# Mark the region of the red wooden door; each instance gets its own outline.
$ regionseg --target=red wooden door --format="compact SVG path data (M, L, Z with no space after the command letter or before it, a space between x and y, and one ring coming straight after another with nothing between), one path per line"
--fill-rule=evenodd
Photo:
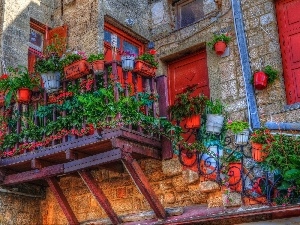
M204 50L197 53L180 59L173 62L168 65L169 90L169 97L170 105L172 105L175 99L175 95L180 93L184 91L187 86L198 85L197 88L193 94L194 95L204 94L209 98L210 96L208 74L207 65L207 60L206 51ZM185 133L184 138L190 142L194 142L195 138L191 133ZM180 124L183 128L186 122L184 119Z
M128 35L120 30L108 24L105 24L104 37L105 57L105 61L109 61L116 60L120 61L121 60L121 56L123 51L129 51L137 56L143 53L144 49L144 47L142 43L136 40L132 37ZM117 35L117 46L115 58L113 58L113 52L110 44L111 36L113 34ZM137 81L137 90L138 92L142 92L142 79L139 75ZM128 80L128 84L130 85L131 93L133 93L133 88L132 75L133 74L129 73ZM120 81L121 84L124 84L121 67L118 67L118 74Z
M300 12L300 0L277 0L276 3L276 8L278 25L279 33L280 44L282 55L284 76L286 92L287 103L292 104L300 101Z

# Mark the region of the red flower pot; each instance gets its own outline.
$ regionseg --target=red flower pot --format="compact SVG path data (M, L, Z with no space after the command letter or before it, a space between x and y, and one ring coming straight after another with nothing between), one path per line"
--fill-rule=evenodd
M89 63L85 60L82 59L82 60L77 61L65 67L64 66L65 79L68 80L74 80L89 74L90 72L90 67Z
M255 161L260 162L262 162L268 155L268 151L267 153L265 148L263 151L263 144L256 143L252 143L252 157Z
M94 61L91 63L93 71L96 75L98 75L104 71L104 60L98 60Z
M87 134L88 135L93 135L95 130L94 126L92 125L94 124L87 124L86 127L90 129L89 130Z
M214 45L214 49L217 55L222 55L224 53L227 46L225 42L221 41L219 41Z
M254 85L255 89L259 90L263 90L264 89L267 87L267 82L268 78L266 74L264 72L260 71L255 73L254 72L253 82L254 80Z
M241 175L242 166L241 162L231 162L233 163L229 163L229 168L228 172L229 180L229 186L231 190L235 191L240 192L242 188L242 184Z
M149 77L154 77L155 75L155 73L157 68L148 63L141 60L136 60L135 65L133 72L134 72L142 76Z
M189 129L195 128L199 128L200 126L200 122L201 120L200 115L196 115L192 116L188 118L187 117L186 127Z
M17 95L17 101L21 103L29 103L31 98L31 93L30 89L26 88L20 88L19 90L18 88Z

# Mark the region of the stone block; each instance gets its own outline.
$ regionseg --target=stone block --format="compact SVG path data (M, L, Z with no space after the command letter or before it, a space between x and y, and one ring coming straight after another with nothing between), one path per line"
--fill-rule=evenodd
M208 208L219 207L223 206L222 192L221 191L217 191L219 192L210 193L208 197L207 204L208 202Z
M237 192L231 192L227 193L224 193L222 194L223 206L228 207L238 206L242 205L242 201L241 194Z
M194 204L197 204L206 203L207 199L207 197L208 197L206 193L201 192L199 189L199 185L197 184L193 185L189 185L188 187L189 193L191 200Z
M269 13L267 14L266 14L260 17L260 21L261 25L267 25L275 21L275 19L273 13Z
M176 201L176 196L174 192L175 191L170 191L165 193L164 194L164 203L167 204L174 204Z
M199 191L204 192L202 193L207 193L214 192L220 189L220 187L218 183L211 181L203 181L205 182L200 182L199 187Z
M199 181L199 174L196 172L188 169L183 171L182 172L182 178L184 183L187 184L191 184L196 182Z
M178 158L173 158L169 160L164 160L162 163L162 167L163 173L167 176L174 176L178 175L182 173L182 167L181 163L180 163Z
M183 177L179 175L180 176L173 177L172 180L172 184L176 192L182 192L186 191L186 184L183 179Z

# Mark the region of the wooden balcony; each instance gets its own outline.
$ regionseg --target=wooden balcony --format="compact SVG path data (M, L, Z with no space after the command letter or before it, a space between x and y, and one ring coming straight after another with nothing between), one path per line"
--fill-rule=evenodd
M147 131L138 125L125 124L127 125L110 128L96 126L89 131L79 135L75 132L68 132L72 130L81 130L74 127L65 128L65 133L47 142L47 134L43 135L42 141L30 139L26 136L12 146L2 149L3 153L0 162L0 179L2 185L12 185L27 182L46 182L54 193L70 224L78 224L77 220L61 190L55 177L63 174L78 173L89 187L95 197L106 212L114 224L120 223L120 220L113 211L108 201L89 172L89 169L104 167L111 170L121 170L125 167L155 212L158 218L165 218L166 214L158 199L151 188L136 159L147 158L162 159L163 154L169 155L162 152L163 147L170 150L167 142L157 134ZM93 81L91 92L96 91L100 88L107 88L109 84L113 84L114 101L119 101L121 94L126 97L133 95L138 96L138 82L142 82L142 92L152 95L158 93L160 96L159 103L154 103L150 105L146 105L143 109L145 115L150 115L154 118L158 116L166 116L166 77L156 79L147 77L140 77L136 74L124 71L120 72L121 68L119 62L114 61L105 64L105 69L103 75L95 75L91 69L91 74L79 79L84 81L88 80L87 76L92 77ZM10 107L1 106L2 115L15 119L15 126L8 123L5 133L21 135L27 129L31 123L39 127L45 127L61 118L66 117L74 112L66 110L59 111L56 107L53 108L52 116L39 117L37 111L42 107L49 105L50 96L45 92L32 94L32 102L28 104L12 103ZM69 85L78 85L79 80L63 81L61 90L66 92ZM83 117L81 127L86 127L88 121ZM112 65L112 74L108 74L108 69ZM122 115L116 114L117 121ZM120 93L120 85L125 91ZM32 120L28 121L29 113ZM52 137L58 134L53 132ZM104 86L99 87L99 82ZM24 123L24 115L27 119ZM102 78L102 83L98 80Z

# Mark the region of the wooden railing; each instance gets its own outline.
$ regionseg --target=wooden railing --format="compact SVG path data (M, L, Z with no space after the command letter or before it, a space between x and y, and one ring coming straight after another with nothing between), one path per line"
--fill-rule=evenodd
M51 95L44 92L32 92L31 103L27 104L17 102L11 103L10 107L1 106L0 112L3 117L0 138L1 149L3 152L1 157L6 157L30 151L37 150L44 147L50 147L76 139L80 136L85 135L90 135L94 132L99 132L99 127L87 127L87 121L82 117L81 129L76 129L76 127L62 127L61 131L56 131L50 134L45 130L42 137L33 137L33 135L29 139L28 134L29 130L33 134L36 127L43 128L49 127L53 123L66 117L73 113L66 109L58 110L58 107L53 107L51 115L40 117L41 110L51 103ZM120 62L114 61L105 63L104 73L100 75L95 75L92 70L90 74L77 80L62 82L60 92L67 93L69 85L77 86L80 79L83 83L88 80L88 77L93 79L94 81L91 87L91 92L99 90L99 88L108 88L112 83L115 102L120 99L120 95L127 97L134 95L138 98L138 79L142 79L142 92L149 93L152 97L157 94L155 77L144 77L138 78L138 74L125 71L117 72L121 70ZM143 110L144 114L156 117L159 115L159 105L157 102L150 105L146 105L141 109L137 108L136 110ZM147 135L158 138L159 136L144 130L139 126L133 126L129 124L123 127L130 130L135 130L143 135ZM167 81L158 80L160 86L165 85ZM125 90L120 94L120 85ZM161 111L165 111L166 105L163 105ZM109 73L110 67L112 68L112 73ZM98 81L103 78L103 82ZM11 144L18 140L14 145ZM164 95L163 99L166 99Z

